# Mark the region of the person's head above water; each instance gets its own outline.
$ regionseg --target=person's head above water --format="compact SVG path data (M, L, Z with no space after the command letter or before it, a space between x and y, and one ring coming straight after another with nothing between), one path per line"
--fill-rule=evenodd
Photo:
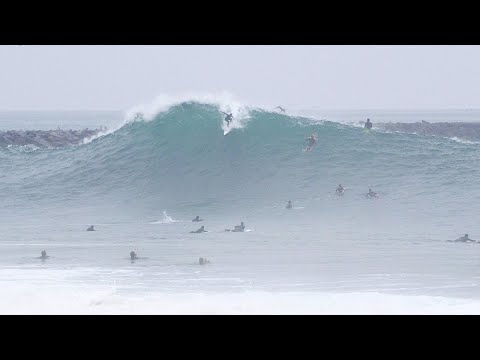
M465 234L464 237L467 238L469 237L468 234Z
M370 120L371 119L367 118L367 122L370 122Z
M202 227L199 229L204 230L204 226L200 226Z
M130 256L132 259L136 258L137 255L135 255L137 254L133 251L130 252Z
M42 257L46 257L47 254L45 250L44 249L41 253L41 255Z

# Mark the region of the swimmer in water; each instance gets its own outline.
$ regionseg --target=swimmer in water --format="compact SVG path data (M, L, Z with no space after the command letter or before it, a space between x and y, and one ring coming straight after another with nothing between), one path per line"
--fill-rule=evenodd
M199 229L195 231L191 231L190 233L200 233L207 232L204 228L204 226L200 226L202 227L200 228Z
M208 259L201 257L199 259L199 265L204 265L210 263L210 261Z
M224 119L227 124L228 128L230 126L230 122L234 121L233 120L233 116L232 113L228 114L224 112L221 112L226 115L225 119Z
M289 200L286 206L286 209L292 209L293 207L291 200Z
M40 259L44 260L45 259L49 258L49 257L44 249L41 253Z
M137 254L133 251L131 251L130 254L130 258L131 260L135 260L138 259Z
M94 225L92 225L86 229L88 230L86 231L97 231L94 229Z
M465 235L461 237L454 241L459 242L475 242L475 240L470 239L468 235L469 234L465 234Z
M345 191L345 189L340 183L336 190L336 194L339 195L343 195Z
M378 198L378 194L374 192L370 189L369 188L369 192L366 195L367 198Z
M198 215L191 221L194 222L199 222L204 220L202 219L201 219Z

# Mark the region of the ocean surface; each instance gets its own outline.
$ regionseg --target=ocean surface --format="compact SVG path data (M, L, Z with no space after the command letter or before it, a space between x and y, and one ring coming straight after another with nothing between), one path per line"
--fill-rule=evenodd
M75 146L42 149L26 146L0 146L0 314L480 314L480 244L451 242L466 233L480 241L479 208L480 144L455 139L363 129L358 123L368 117L374 122L479 122L479 110L397 111L393 110L329 111L314 109L288 109L284 114L272 108L251 107L228 99L210 97L161 101L126 111L82 112L0 112L0 131L13 130L95 129L105 126L109 129ZM319 143L307 153L305 138L315 132ZM233 113L234 119L230 129L224 124L222 111ZM244 221L247 232L225 232ZM334 194L339 183L348 189L342 197ZM364 197L370 188L379 194L378 200ZM204 224L207 233L190 234ZM207 257L211 263L200 266L199 257ZM129 252L135 251L140 258L131 262ZM190 221L198 215L205 220L199 224ZM39 259L41 250L47 251L49 259ZM289 199L295 208L284 209ZM92 224L96 232L85 231Z

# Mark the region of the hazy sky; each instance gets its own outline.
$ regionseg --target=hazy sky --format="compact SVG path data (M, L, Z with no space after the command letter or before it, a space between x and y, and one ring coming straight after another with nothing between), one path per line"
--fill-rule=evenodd
M148 103L161 94L177 94L187 92L210 93L226 91L247 103L296 107L316 107L326 109L364 109L387 108L401 109L436 108L480 108L480 46L0 46L0 110L75 109L83 110L112 109L124 110L140 103Z

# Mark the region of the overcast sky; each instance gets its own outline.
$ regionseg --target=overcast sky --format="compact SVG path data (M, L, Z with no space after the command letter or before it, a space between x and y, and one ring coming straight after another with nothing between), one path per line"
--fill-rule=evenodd
M293 107L316 107L324 109L451 109L480 108L480 46L0 46L0 110L41 110L46 109L77 110L124 110L140 103L148 103L161 94L180 94L185 92L210 93L227 91L246 103Z

